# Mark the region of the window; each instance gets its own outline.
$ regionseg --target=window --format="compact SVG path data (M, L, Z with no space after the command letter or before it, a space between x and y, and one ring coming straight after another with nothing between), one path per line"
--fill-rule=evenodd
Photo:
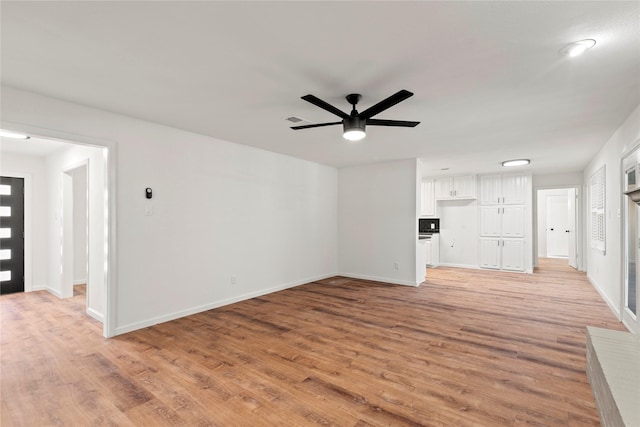
M606 197L605 190L605 167L604 165L592 175L590 180L591 234L591 247L605 254L605 201Z

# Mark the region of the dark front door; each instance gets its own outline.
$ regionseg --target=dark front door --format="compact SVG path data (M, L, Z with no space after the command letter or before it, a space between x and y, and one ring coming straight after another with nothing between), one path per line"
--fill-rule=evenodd
M5 294L19 292L24 292L24 178L0 177L0 294Z

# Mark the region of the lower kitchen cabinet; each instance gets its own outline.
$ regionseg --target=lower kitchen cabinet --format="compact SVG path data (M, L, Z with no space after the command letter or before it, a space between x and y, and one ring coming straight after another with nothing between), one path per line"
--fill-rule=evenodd
M524 239L487 238L480 238L480 267L485 268L501 270L518 271L524 271Z

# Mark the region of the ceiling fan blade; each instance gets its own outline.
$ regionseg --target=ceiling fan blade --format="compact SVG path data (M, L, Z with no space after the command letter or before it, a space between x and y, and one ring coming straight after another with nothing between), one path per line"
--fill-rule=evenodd
M417 126L420 122L410 121L390 120L376 119L367 119L366 122L367 125L385 126L408 127L413 127Z
M302 99L315 105L344 119L348 119L350 116L337 108L320 99L313 95L309 94L301 97Z
M323 123L306 125L296 126L291 127L291 129L296 130L312 128L319 127L335 125L342 124L342 120L338 122Z
M413 93L403 89L396 93L365 110L357 115L361 118L369 119L370 118L406 99L414 95Z

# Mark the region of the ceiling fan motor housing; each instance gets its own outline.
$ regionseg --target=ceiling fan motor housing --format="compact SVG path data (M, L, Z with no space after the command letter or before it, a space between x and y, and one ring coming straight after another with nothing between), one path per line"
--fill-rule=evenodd
M366 119L364 119L357 117L351 117L343 120L343 128L344 132L345 132L358 129L364 132L365 132Z

